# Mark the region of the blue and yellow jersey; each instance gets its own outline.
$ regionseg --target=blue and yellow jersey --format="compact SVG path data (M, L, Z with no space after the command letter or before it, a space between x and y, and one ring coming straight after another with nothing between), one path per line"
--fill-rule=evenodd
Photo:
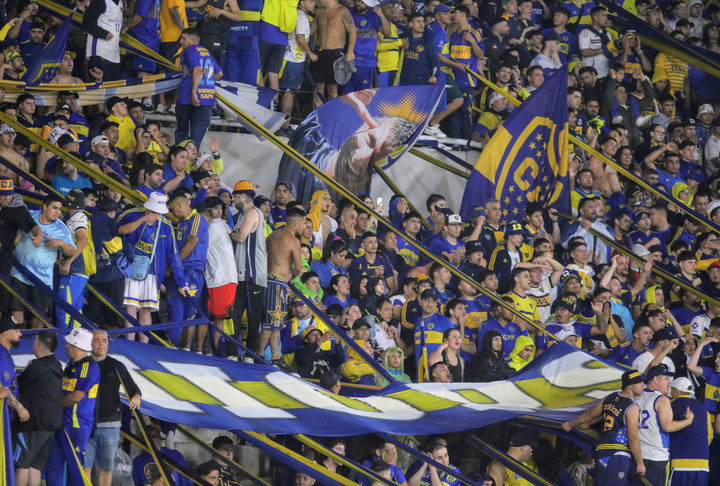
M627 429L625 421L625 414L628 409L637 405L633 399L624 396L617 392L613 392L604 399L602 408L603 430L596 450L629 450L628 444Z
M62 381L63 397L77 391L85 392L85 396L76 404L64 407L63 412L63 420L65 425L76 429L81 428L92 428L94 421L94 415L100 377L100 371L98 366L92 357L88 356L79 361L68 363L65 368Z
M197 243L191 253L182 262L184 268L199 270L204 269L207 257L207 253L209 240L207 222L203 216L192 210L189 215L178 223L176 233L177 247L179 251L186 243L188 237L193 237L198 238Z
M391 23L391 37L386 37L380 32L378 35L378 41L376 49L376 52L378 60L378 71L381 72L395 71L398 69L400 48L402 47L402 42L399 38L397 28L395 24Z
M456 328L448 318L436 312L430 316L425 318L420 316L415 320L414 329L415 357L420 383L427 377L427 364L429 356L442 344L444 331Z
M532 321L540 321L540 317L535 299L527 295L521 296L512 290L507 296L511 297L515 304L515 310Z
M453 33L450 37L450 57L454 60L463 64L473 72L478 72L478 58L473 51L471 43L464 40L465 33L470 34L481 49L483 48L482 39L482 35L479 31L468 26L465 30ZM457 83L459 87L477 87L477 80L464 70L463 71L453 68L453 72Z
M448 58L450 57L450 42L446 31L439 22L431 22L426 28L426 32L432 40L436 48L437 53L443 55ZM441 70L447 74L452 74L452 70L449 66L441 65Z
M683 470L700 470L709 471L709 444L713 437L713 430L709 416L702 404L693 397L687 396L681 396L671 400L671 408L673 412L673 420L680 421L684 420L687 408L691 409L695 417L690 425L678 431L670 433L670 440L669 449L671 460L671 467Z
M568 26L583 25L591 25L592 21L590 14L591 10L595 7L595 3L590 1L580 0L579 4L577 4L573 1L562 3L561 6L568 9L570 16L567 23ZM579 33L579 28L575 33Z
M706 379L705 392L705 398L704 403L706 409L711 416L711 418L714 422L718 409L718 403L720 403L720 375L711 368L703 366L702 369L703 373L702 376Z

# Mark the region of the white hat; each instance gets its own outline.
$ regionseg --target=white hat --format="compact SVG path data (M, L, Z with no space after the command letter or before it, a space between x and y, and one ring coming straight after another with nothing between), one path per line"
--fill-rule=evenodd
M488 105L490 105L490 106L497 101L504 99L503 95L497 92L493 92L490 96L488 101Z
M366 5L371 8L373 8L378 5L380 4L379 0L362 0L362 2Z
M92 352L92 333L84 328L74 328L71 333L65 336L66 343L70 344L84 351L88 352Z
M698 110L697 117L699 117L704 114L714 114L714 112L713 108L711 104L704 104L700 106Z
M680 377L674 379L671 384L671 388L674 388L682 392L692 394L694 389L693 385L689 379L685 377Z
M164 193L155 191L151 193L148 199L143 206L147 209L156 213L163 214L168 214L167 201L167 197Z
M200 167L205 160L209 158L212 159L212 154L203 152L199 152L201 153L198 153L194 164L196 168L197 167Z
M14 129L7 124L3 123L4 124L0 125L0 134L7 133L16 133Z
M458 214L453 214L448 216L448 225L457 224L462 224L462 220L460 215Z
M62 135L69 132L59 127L53 127L50 131L48 135L48 139L51 143L56 144L61 135Z
M556 333L557 338L561 341L563 341L567 338L571 336L574 336L579 337L575 332L563 329Z
M94 137L91 142L91 146L94 147L102 143L109 143L109 139L105 136L103 135L99 135L95 137Z

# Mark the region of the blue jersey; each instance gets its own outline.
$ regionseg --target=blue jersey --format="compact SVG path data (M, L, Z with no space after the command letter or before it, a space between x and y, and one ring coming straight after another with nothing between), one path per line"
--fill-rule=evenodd
M356 66L369 67L376 67L377 63L376 48L378 35L382 26L381 18L372 10L369 10L365 13L361 15L356 13L355 8L351 7L349 10L353 18L356 29L356 43L354 48L355 58L354 62Z
M403 486L403 485L407 486L407 481L405 476L402 470L398 465L390 464L390 479L398 485ZM362 486L370 486L372 482L372 479L364 475L358 478L358 483ZM374 461L369 459L362 464L369 469Z
M434 51L433 41L425 35L418 38L414 37L407 38L409 43L408 48L404 50L404 54L400 79L400 85L426 85L431 77L438 75L439 67L438 57Z
M76 391L85 392L85 396L77 403L63 408L63 422L67 428L93 428L95 407L100 376L100 371L98 365L90 355L78 361L68 363L64 370L62 383L63 397Z
M421 316L416 319L414 327L414 340L416 348L415 354L416 364L424 354L424 349L427 358L442 345L444 331L456 328L447 317L436 312L430 316L424 318Z
M628 444L627 429L625 419L626 411L632 407L638 407L633 399L621 395L620 392L614 392L607 396L603 401L602 414L603 424L603 428L597 448L597 450L629 450Z
M436 255L440 256L444 252L451 254L457 253L464 250L466 244L461 240L459 238L455 244L450 243L445 237L441 236L431 240L429 247L430 252Z
M718 409L718 404L720 401L720 375L712 368L702 366L702 377L706 380L705 389L705 395L704 404L706 409L714 418L717 413Z
M14 362L10 354L4 346L0 346L0 388L9 387L12 381L15 371Z
M528 336L527 330L522 330L518 324L511 322L504 327L494 318L485 322L480 331L478 342L482 342L483 337L489 330L495 330L499 332L503 338L504 356L506 359L513 350L515 346L515 342L520 335Z
M482 51L483 48L482 35L479 31L468 26L464 31L453 33L450 37L450 57L454 60L463 64L472 71L476 73L479 71L478 66L478 59L473 50L471 43L464 40L464 34L469 33L473 38ZM453 68L453 72L457 83L459 87L473 87L477 86L477 80L471 75L465 71Z
M161 7L160 0L136 0L134 14L144 18L141 22L131 29L133 36L146 45L151 45L159 44L160 40L159 34L160 26L159 12Z
M59 239L75 248L72 236L68 228L60 219L45 225L40 222L41 211L30 211L30 214L42 231L43 243L39 248L35 247L28 233L23 233L15 251L15 257L19 263L50 287L53 287L53 269L60 252L60 248L51 248L46 245L48 239ZM33 285L26 279L13 267L12 276L29 285Z
M192 73L195 67L200 67L202 70L202 75L196 92L200 105L211 106L215 105L215 80L214 76L216 72L221 72L221 68L215 60L211 53L204 47L199 45L194 45L186 48L182 51L181 60L181 64L185 66L189 72L181 81L177 103L188 105L192 104L191 96L193 84L193 78Z
M570 55L575 54L577 50L577 37L569 31L559 33L552 28L541 31L544 36L553 33L557 34L560 39L560 50L558 53L561 63L565 63Z
M442 471L438 470L438 475L441 482L442 486L459 486L463 483L456 477ZM431 481L429 467L420 479L419 486L431 486ZM417 473L422 464L420 461L417 461L408 468L406 475L408 477L412 477L416 473ZM459 475L461 472L458 468L453 465L449 465L448 467Z
M585 323L571 322L570 324L562 325L556 323L550 324L545 327L547 331L555 335L562 330L568 330L574 332L579 338L590 338L593 325ZM557 342L544 333L538 333L535 339L536 349L547 349L552 344Z
M397 239L397 252L403 259L408 266L413 267L417 265L421 258L420 251L409 243L402 237L398 236Z
M632 364L637 357L638 356L648 350L646 347L640 351L636 351L631 341L628 341L620 344L613 349L606 360L630 367L632 367Z
M487 311L484 306L479 297L474 299L460 299L466 304L467 320L464 329L465 329L464 344L469 344L471 341L477 345L479 342L479 332L482 325L487 319ZM472 356L462 350L461 354L464 360L468 362L472 360Z
M333 276L340 274L347 275L347 271L342 267L338 265L333 265L330 261L324 262L321 260L317 260L312 262L310 266L311 270L317 273L322 287L328 287Z
M369 263L366 258L366 254L353 260L348 269L348 272L353 280L362 276L371 277L375 276L376 269L383 269L379 275L387 279L393 277L393 269L391 263L386 259L377 255L375 256L375 260L373 263Z
M709 425L707 412L701 403L689 396L682 396L670 401L673 414L673 420L681 421L685 419L686 410L689 406L695 417L690 425L678 431L670 433L670 442L669 446L671 467L675 461L675 467L698 469L708 471L709 449L707 438ZM682 460L682 465L676 462Z
M333 295L325 295L322 300L322 303L327 307L333 304L337 304L344 308L349 305L358 304L357 300L353 299L348 295L344 301L340 300L337 296Z
M161 187L165 187L166 184L177 176L175 169L169 164L163 164L163 179ZM178 186L178 188L186 188L192 190L194 186L194 183L190 174L186 173L185 174L182 181ZM149 192L153 192L152 190Z
M180 249L185 245L188 237L194 237L198 238L197 243L190 254L182 262L184 268L188 269L192 269L200 272L204 270L207 257L209 239L207 222L205 218L194 210L187 217L180 221L177 226L176 234L177 248Z

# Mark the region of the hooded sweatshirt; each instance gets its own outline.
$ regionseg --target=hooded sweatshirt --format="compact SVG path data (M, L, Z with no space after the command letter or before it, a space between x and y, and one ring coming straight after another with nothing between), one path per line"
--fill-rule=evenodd
M376 385L375 369L352 347L348 346L347 350L348 360L344 363L342 372L344 377L350 382L367 385ZM366 340L362 339L356 339L355 342L362 349L365 344Z
M465 382L488 382L504 380L515 374L515 370L511 368L503 358L503 351L496 352L492 348L492 341L494 337L502 336L497 330L489 330L483 337L481 343L481 352L478 353L465 371Z
M515 346L509 357L509 366L515 370L519 371L534 359L536 351L534 341L528 336L519 336L515 342ZM524 359L518 355L526 346L532 346L533 350L529 358L530 359Z
M384 359L384 368L394 377L396 381L403 383L411 383L410 377L404 373L404 361L405 355L401 348L396 346L394 346L387 349ZM388 356L399 352L401 356L400 367L398 368L391 368L388 362ZM378 385L382 386L386 386L389 384L386 379L378 375Z

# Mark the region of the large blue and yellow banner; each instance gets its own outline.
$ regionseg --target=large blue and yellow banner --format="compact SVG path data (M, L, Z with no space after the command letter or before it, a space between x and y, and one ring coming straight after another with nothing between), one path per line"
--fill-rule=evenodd
M343 95L324 104L305 119L290 138L289 145L355 195L368 194L375 163L384 159L390 164L408 150L425 128L445 88L438 86L403 86L365 90ZM280 164L278 180L294 184L296 199L308 202L315 191L326 188L322 181L305 170L288 156L284 154Z
M569 207L568 160L568 127L567 76L562 75L564 69L559 69L556 75L551 76L503 122L481 153L468 180L462 202L461 213L464 220L468 220L475 207L482 207L487 199L492 198L499 200L502 208L502 217L505 222L523 220L525 203L533 201L567 210ZM566 201L568 208L560 207Z
M555 344L511 380L488 383L424 384L406 385L396 382L374 395L358 398L334 395L296 376L284 373L270 366L242 363L113 338L109 347L110 354L124 363L142 391L142 412L168 422L207 428L289 434L298 433L327 436L347 436L381 431L391 434L431 434L467 430L526 414L550 419L567 420L619 387L622 371L588 353L563 343ZM32 357L32 339L25 337L13 354L17 367L23 367ZM60 360L67 361L61 344L55 352Z
M23 81L30 83L49 83L56 75L66 51L66 48L72 22L72 17L68 16L63 22L61 26L39 55L28 68L23 77Z

